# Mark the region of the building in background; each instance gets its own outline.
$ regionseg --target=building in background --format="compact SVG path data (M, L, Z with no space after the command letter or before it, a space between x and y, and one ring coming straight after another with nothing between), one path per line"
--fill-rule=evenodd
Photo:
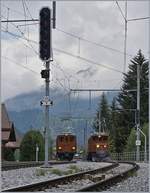
M14 154L16 150L20 148L20 144L21 140L17 134L16 133L15 127L13 122L9 120L9 118L6 108L5 104L2 104L1 107L1 121L2 119L1 124L1 148L2 152L1 157L2 155L2 160L7 160L8 158L6 156L6 150L10 155L10 153ZM9 158L9 155L8 156Z

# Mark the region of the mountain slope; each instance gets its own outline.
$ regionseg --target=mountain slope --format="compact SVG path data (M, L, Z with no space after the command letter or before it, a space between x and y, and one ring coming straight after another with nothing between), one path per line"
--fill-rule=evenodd
M90 134L92 125L91 120L95 115L99 100L99 97L92 98L91 107L90 107L88 98L83 98L71 97L70 104L68 99L68 95L64 95L64 94L61 90L53 89L51 92L51 98L54 104L50 109L50 123L51 133L54 137L65 129L68 126L72 127L72 131L78 135L79 135L79 139L83 142L84 134L84 130L86 126L88 135ZM24 133L31 128L35 128L42 131L44 127L44 108L40 105L40 101L43 97L44 89L43 89L26 94L22 94L10 99L5 102L9 115L11 119L14 123L19 132ZM109 93L107 96L108 101L110 104L112 100L116 93ZM71 116L71 119L67 118ZM87 119L88 125L86 122Z

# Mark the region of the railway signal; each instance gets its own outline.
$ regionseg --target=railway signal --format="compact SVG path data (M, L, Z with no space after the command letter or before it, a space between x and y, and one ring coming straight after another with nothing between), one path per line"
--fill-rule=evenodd
M44 78L45 80L45 96L43 100L41 101L40 102L41 106L44 106L45 108L45 133L44 131L45 139L45 158L44 167L49 167L50 165L48 162L48 156L49 158L48 151L48 140L49 122L49 106L52 106L54 102L49 99L49 95L50 69L50 61L52 61L52 55L51 40L51 36L52 30L51 29L52 27L51 22L53 19L53 27L55 30L56 24L56 2L53 2L53 18L51 18L51 10L47 7L42 8L40 11L39 18L40 16L40 22L39 26L40 30L39 36L39 54L42 61L43 59L46 69L42 70L41 73L41 78Z
M50 40L51 42L51 12L49 8L48 7L44 7L46 8L41 9L40 14L40 58L45 61L50 59L50 54L51 44Z
M50 164L48 162L48 140L49 122L49 106L52 105L52 101L49 100L49 82L50 72L49 74L50 68L50 61L52 53L51 50L51 10L47 7L45 7L41 9L40 14L40 39L39 43L40 51L40 59L44 61L46 68L47 69L42 70L41 73L41 77L46 79L45 80L46 85L45 88L45 96L44 100L40 101L40 104L45 107L45 158L44 167L49 167Z
M45 69L46 70L42 70L41 73L41 77L44 78L49 78L49 70Z

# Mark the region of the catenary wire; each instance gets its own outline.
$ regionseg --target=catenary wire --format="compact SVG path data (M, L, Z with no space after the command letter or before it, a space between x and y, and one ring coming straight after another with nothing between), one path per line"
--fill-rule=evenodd
M27 39L29 38L26 38L24 34L20 29L19 27L12 23L10 24L15 27L21 34L23 36L23 40L24 38L32 48L34 52L38 55L40 55L38 53L30 43L31 42ZM3 16L2 16L2 17L6 18Z
M108 49L112 51L117 52L121 54L124 54L124 52L110 47L106 46L102 44L91 41L86 39L73 34L65 31L61 29L57 28L56 29L56 30L61 32L65 34L73 37L81 40L89 43L103 48ZM125 54L132 57L132 55L127 53Z
M37 75L37 73L39 77L39 73L28 67L22 64L18 63L15 61L6 56L3 56L2 54L2 58L3 58L21 67L27 70L28 70L33 73Z
M100 66L105 68L116 72L123 73L122 71L116 69L109 66L107 66L103 64L98 63L93 61L80 56L75 55L66 51L56 48L52 48L55 50L54 51L63 53L70 56L74 57L87 62L90 63ZM20 35L20 38L25 39L27 42L32 42L37 44L39 43L33 40L30 40L24 37L22 38ZM39 55L37 51L34 52L38 55Z
M118 2L119 1L115 1L120 12L125 21L127 21L127 20L124 15L122 10Z

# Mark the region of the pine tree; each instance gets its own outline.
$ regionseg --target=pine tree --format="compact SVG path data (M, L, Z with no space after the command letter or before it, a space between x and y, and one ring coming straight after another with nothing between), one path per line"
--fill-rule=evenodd
M118 118L119 114L118 110L117 112L118 108L116 101L116 98L113 98L111 108L111 113L110 117L111 125L111 134L113 137L114 139L116 134L116 129L118 126Z
M103 128L105 130L106 127L106 130L110 131L110 111L106 96L105 95L103 92L102 96L100 108L101 110L100 116L101 115L100 117L102 130Z
M106 96L105 95L104 93L103 93L100 101L98 107L96 116L95 121L94 127L96 131L99 131L99 122L100 120L101 130L102 131L106 131L106 132L110 130L110 111Z
M144 56L141 52L141 50L139 50L138 54L131 60L131 64L129 66L129 70L127 74L124 74L124 82L122 88L122 92L119 94L118 101L122 109L136 109L137 103L137 93L136 91L130 92L126 92L126 90L135 89L137 89L137 65L140 65L141 69L140 82L140 103L141 101L140 110L141 124L148 121L148 89L147 91L148 85L148 63L143 65L143 64L145 60ZM135 122L135 112L127 111L129 112L125 111L121 114L123 115L122 125L124 125L129 128L129 132L126 133L130 133L130 131L131 126L134 126Z
M141 72L140 77L140 121L143 126L144 122L148 122L148 63L143 64L146 60L144 56L141 51L142 50L139 50L137 55L131 60L131 64L129 66L129 70L127 74L124 74L124 78L123 82L122 91L119 95L117 99L120 109L122 109L122 113L121 111L120 114L118 121L118 128L121 128L119 132L121 132L124 137L125 138L121 140L121 143L125 145L128 137L129 137L131 130L135 125L135 110L137 107L137 92L135 91L131 92L127 92L126 90L135 89L137 89L137 65L140 65ZM124 149L120 150L121 151Z
M117 137L117 133L119 129L118 128L118 121L120 116L120 112L118 110L118 106L116 100L116 98L113 98L111 108L110 119L111 127L110 134L110 138L112 142L112 146L111 144L114 153L115 150L116 152L118 148L117 147L117 139L118 141Z

